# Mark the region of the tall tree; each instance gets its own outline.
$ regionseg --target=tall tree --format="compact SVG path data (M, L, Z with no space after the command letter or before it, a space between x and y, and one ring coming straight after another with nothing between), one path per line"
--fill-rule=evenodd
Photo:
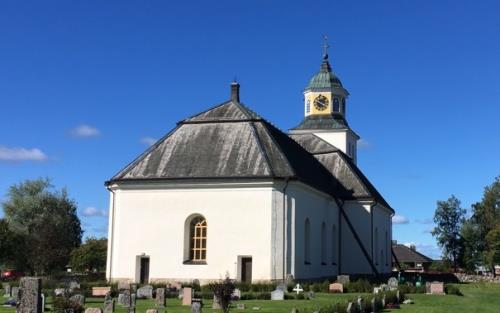
M470 244L475 244L478 250L481 254L482 260L484 264L489 266L494 274L495 272L493 266L490 262L492 252L486 238L489 232L493 230L496 226L500 225L500 176L495 178L494 182L485 188L481 201L472 206L473 213L470 220L475 226L475 231L474 240L476 241Z
M25 267L24 258L16 252L24 249L24 239L13 231L11 229L8 223L5 219L0 219L0 267L5 267L12 268L21 269Z
M436 210L434 214L434 222L437 226L433 229L432 234L437 240L438 244L443 250L444 258L453 262L455 272L457 270L458 258L462 247L460 234L462 225L465 219L466 210L461 208L460 202L453 194L447 201L438 201Z
M486 237L487 249L485 252L485 258L486 264L491 266L493 275L495 275L495 270L494 266L497 264L500 264L500 225L498 225L488 233Z
M107 238L98 238L90 237L79 247L74 249L71 253L71 257L70 264L72 268L78 271L92 271L94 270L99 272L104 270L106 265L107 249Z
M36 180L28 180L10 187L7 200L3 204L5 218L12 230L18 235L24 238L24 249L16 251L26 260L27 270L39 275L61 270L68 264L70 252L81 244L82 231L75 202L69 198L66 189L55 190L48 179L38 179Z

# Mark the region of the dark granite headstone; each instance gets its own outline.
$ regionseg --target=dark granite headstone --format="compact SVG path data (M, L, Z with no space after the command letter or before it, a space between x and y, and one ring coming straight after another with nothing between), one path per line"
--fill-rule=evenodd
M131 299L131 295L129 290L124 290L123 292L119 294L118 299L118 304L125 307L129 307L130 305Z
M279 300L284 300L284 291L279 289L277 289L271 292L271 300L276 300L281 301Z
M41 296L42 282L41 278L31 277L22 277L20 283L20 288L19 292L17 296L17 304L16 313L42 313L42 298Z
M344 285L350 282L350 276L348 275L338 275L337 278L337 282L340 283Z
M162 307L166 306L166 292L165 288L157 288L156 291L156 296L155 301L158 306Z

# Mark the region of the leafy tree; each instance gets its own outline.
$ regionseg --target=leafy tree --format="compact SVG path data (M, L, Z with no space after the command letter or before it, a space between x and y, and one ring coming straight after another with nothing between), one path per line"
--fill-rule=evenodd
M106 265L107 249L107 238L98 238L90 237L79 247L74 249L71 253L70 265L74 269L78 271L95 271L99 272L104 270Z
M490 250L486 239L489 232L493 230L496 226L500 225L500 176L495 178L495 180L491 185L486 187L481 201L472 206L473 212L472 216L470 220L475 226L475 232L473 240L469 245L476 245L478 251L481 255L483 262L491 267L493 273L495 272L493 268L494 264L489 263L491 260L490 256L494 252Z
M54 190L48 179L38 179L36 180L27 180L9 188L7 200L3 204L6 219L11 230L24 239L24 249L17 249L17 254L25 260L26 266L25 270L33 272L38 275L46 274L63 269L68 263L71 250L80 245L82 233L80 221L77 215L75 202L68 198L66 189Z
M235 285L233 281L227 276L223 281L209 284L209 288L213 293L218 300L222 310L225 313L229 312L229 308L231 300L231 296L235 289Z
M474 271L481 262L481 252L478 248L478 243L481 239L479 237L479 229L478 224L474 223L472 219L468 219L463 223L461 230L461 243L462 247L460 255L460 262L463 267L470 272Z
M434 214L434 222L437 226L431 232L434 237L436 237L438 244L443 250L444 258L452 261L455 271L457 271L458 259L462 246L460 233L466 211L460 207L460 202L453 194L447 201L437 201L437 208Z
M500 264L500 225L498 225L488 233L486 237L487 249L485 252L485 260L491 267L495 276L495 271L494 264Z
M4 219L0 219L0 266L12 268L24 268L23 259L19 257L18 251L24 249L24 242L23 238L10 229L8 222Z

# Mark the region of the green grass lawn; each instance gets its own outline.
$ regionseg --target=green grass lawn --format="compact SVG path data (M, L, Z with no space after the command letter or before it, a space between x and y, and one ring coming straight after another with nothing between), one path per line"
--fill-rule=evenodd
M396 312L407 313L419 312L417 313L448 313L463 312L500 313L500 284L467 284L469 285L458 285L465 296L444 295L446 296L417 294L407 295L410 298L415 301L415 304L401 306L401 310L392 310ZM358 294L318 294L315 300L297 300L275 301L249 300L239 302L246 304L246 310L239 310L233 309L232 312L252 312L252 307L258 306L262 309L258 312L290 313L293 307L299 308L316 308L327 305L331 303L356 298ZM189 312L189 307L181 305L181 301L177 299L168 299L166 310L169 313L185 313ZM136 313L143 313L150 308L155 308L154 300L138 300ZM103 302L103 298L91 298L87 300L86 307L102 307ZM211 309L212 301L204 301L203 312L218 312ZM0 307L0 313L14 313L16 309L7 307ZM126 313L125 309L117 304L115 313ZM50 307L50 300L47 305Z

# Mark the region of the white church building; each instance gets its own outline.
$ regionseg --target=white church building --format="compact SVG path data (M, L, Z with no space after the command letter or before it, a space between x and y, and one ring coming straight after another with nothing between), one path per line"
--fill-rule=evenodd
M239 96L239 84L232 82L230 100L179 122L177 126L106 183L110 196L107 277L110 281L128 280L132 282L187 281L198 279L202 283L227 277L246 282L282 280L292 277L296 279L321 279L341 274L375 274L391 272L392 218L394 211L356 165L358 135L347 125L346 114L348 93L332 70L325 52L319 72L312 77L304 92L304 120L286 134L243 104Z

